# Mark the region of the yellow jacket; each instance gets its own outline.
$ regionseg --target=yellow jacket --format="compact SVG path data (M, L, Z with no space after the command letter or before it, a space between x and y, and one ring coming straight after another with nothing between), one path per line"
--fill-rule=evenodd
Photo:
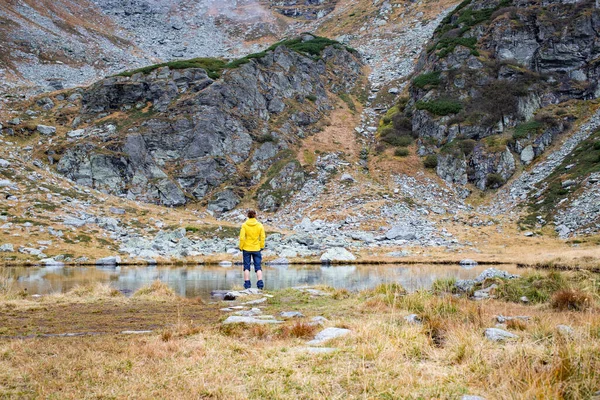
M259 251L263 249L265 245L265 231L263 225L254 218L248 218L241 228L240 233L239 249L247 251Z

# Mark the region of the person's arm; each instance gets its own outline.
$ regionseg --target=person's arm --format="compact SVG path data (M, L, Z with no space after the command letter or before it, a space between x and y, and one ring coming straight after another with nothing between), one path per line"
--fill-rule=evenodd
M260 239L260 246L261 250L264 249L265 245L265 231L263 226L261 224Z
M240 231L239 242L239 247L240 251L242 251L245 243L246 238L245 227L243 224Z

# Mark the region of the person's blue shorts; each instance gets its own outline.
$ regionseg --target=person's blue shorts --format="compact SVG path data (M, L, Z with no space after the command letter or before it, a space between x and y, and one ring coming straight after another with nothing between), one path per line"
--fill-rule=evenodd
M261 270L262 255L260 251L247 251L243 250L243 270L251 271L251 261L253 261L254 267L255 272Z

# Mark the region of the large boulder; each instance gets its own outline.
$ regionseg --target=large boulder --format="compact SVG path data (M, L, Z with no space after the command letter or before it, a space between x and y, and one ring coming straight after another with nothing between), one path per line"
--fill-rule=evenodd
M385 233L385 238L389 240L416 240L416 233L411 229L407 227L403 226L395 226Z
M336 248L331 248L326 251L320 258L321 262L325 263L338 262L355 261L356 257L346 249L341 247L334 247Z
M82 90L81 109L75 120L93 123L94 128L85 128L85 133L71 131L66 149L62 145L53 149L59 160L57 170L77 183L131 199L174 206L203 199L213 211L222 212L236 206L244 191L257 191L260 209L272 211L288 200L305 183L304 171L288 148L298 142L300 138L318 131L317 123L334 108L336 101L329 93L350 92L360 78L362 64L356 55L340 45L326 47L317 59L280 45L257 58L217 73L198 68L178 70L162 67L147 73L138 72L129 76L112 76ZM123 124L109 126L100 124L97 120L117 112ZM234 196L222 188L229 187L241 188ZM96 137L99 141L89 141L86 137Z

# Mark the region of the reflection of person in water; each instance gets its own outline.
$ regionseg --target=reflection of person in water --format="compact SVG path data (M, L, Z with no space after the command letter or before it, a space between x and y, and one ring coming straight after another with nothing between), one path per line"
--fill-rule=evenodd
M261 252L264 248L265 244L265 231L263 225L256 220L256 211L250 210L247 215L248 218L241 227L240 234L239 248L243 253L243 262L244 288L247 289L251 287L250 277L251 261L253 262L255 271L257 275L257 288L262 290L264 286L262 274L261 263L262 257Z

